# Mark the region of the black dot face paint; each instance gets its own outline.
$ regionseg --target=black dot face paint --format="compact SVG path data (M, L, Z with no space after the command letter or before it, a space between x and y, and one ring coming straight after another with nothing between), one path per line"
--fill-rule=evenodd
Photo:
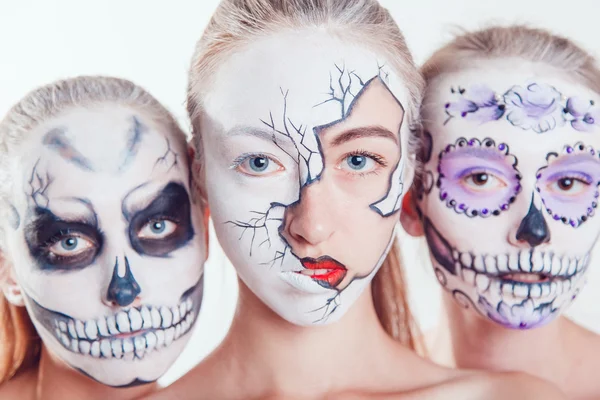
M576 228L594 216L600 197L599 187L600 183L600 152L590 146L579 142L573 145L565 145L561 152L550 152L546 157L548 164L537 171L536 178L536 190L539 194L547 213L555 220Z
M453 144L449 144L440 152L438 169L439 177L437 183L440 193L440 198L449 208L453 208L457 213L472 217L484 217L497 216L502 212L507 211L522 189L521 182L522 177L517 168L517 157L509 153L508 145L504 143L497 144L490 137L480 140L476 138L468 139L460 138Z
M134 250L140 254L155 257L166 257L172 252L186 245L194 236L194 232L190 216L191 206L187 191L183 185L175 182L168 183L154 200L148 206L141 210L133 212L125 212L125 217L129 222L129 239Z

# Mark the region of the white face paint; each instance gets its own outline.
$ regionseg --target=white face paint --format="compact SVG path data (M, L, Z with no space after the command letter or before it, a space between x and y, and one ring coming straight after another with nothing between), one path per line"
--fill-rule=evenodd
M440 282L462 306L475 308L484 316L508 328L525 329L541 326L557 317L575 298L585 282L590 252L600 233L600 218L594 215L598 203L600 178L600 110L596 105L599 97L588 89L569 80L527 64L506 73L506 65L489 61L466 71L443 75L428 88L427 107L424 118L431 145L423 154L426 161L422 198L419 204L436 274Z
M200 308L203 287L202 278L205 255L202 221L190 203L189 175L185 146L173 139L148 117L131 109L115 105L104 105L91 109L75 108L47 121L34 129L23 144L21 157L12 165L14 176L21 178L15 182L12 199L15 211L12 227L6 227L8 234L7 254L12 263L30 315L44 343L53 354L77 370L106 385L126 386L156 381L176 359L186 343Z
M231 57L220 69L204 104L206 115L202 126L208 199L218 238L245 284L265 303L285 320L298 325L322 324L335 321L345 313L370 282L389 250L398 218L404 184L410 185L412 171L406 165L409 131L404 118L407 90L381 59L363 49L340 42L323 33L302 32L258 40Z

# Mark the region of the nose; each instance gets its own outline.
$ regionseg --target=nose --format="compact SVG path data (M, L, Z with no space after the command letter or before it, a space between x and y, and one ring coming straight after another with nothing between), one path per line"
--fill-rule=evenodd
M531 247L535 247L550 241L550 232L543 215L540 209L536 208L533 197L532 199L529 210L526 216L524 217L519 226L516 233L516 238L518 242L527 242Z
M128 258L124 255L124 262L119 263L119 259L117 256L115 263L111 280L108 289L106 297L107 302L112 306L116 306L117 305L123 307L131 305L142 291L138 283L133 276L129 263Z
M331 237L334 232L333 209L329 206L332 202L325 192L325 185L322 181L318 181L309 185L302 189L299 201L286 209L285 221L286 219L285 231L288 241L291 240L295 245L310 245L315 246L326 241Z

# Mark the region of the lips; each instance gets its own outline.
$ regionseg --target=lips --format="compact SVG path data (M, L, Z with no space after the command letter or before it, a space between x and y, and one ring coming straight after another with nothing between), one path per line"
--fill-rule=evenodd
M322 256L317 259L311 258L304 258L300 260L305 269L305 270L298 272L304 275L310 276L316 283L326 288L334 289L342 282L348 272L345 266L329 256Z

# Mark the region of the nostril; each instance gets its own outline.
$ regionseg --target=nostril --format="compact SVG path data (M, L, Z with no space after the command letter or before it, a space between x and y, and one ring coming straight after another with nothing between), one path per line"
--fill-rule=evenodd
M538 246L550 240L550 232L543 215L540 209L536 208L532 200L531 204L527 214L523 219L520 224L516 234L516 240L523 242L527 242L532 247Z
M111 281L107 293L107 301L113 304L123 307L128 306L133 303L141 292L141 288L135 279L131 271L127 257L125 257L125 270L123 274L119 275L119 268L118 257L116 260Z

